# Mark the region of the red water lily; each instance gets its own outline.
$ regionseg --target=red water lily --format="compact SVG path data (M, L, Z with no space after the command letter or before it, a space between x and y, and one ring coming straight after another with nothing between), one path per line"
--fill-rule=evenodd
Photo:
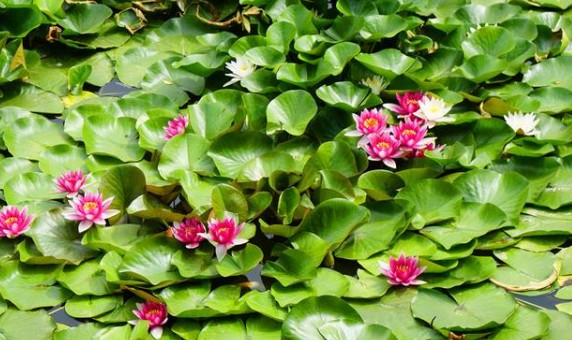
M5 206L0 212L0 237L14 238L18 236L27 231L30 227L33 217L32 215L28 215L25 207L21 210L13 206Z
M180 222L173 222L174 226L170 228L174 238L185 244L186 248L191 249L198 247L201 241L205 238L198 234L206 232L205 226L198 217L194 217L190 219L185 219Z
M387 103L382 106L402 116L406 116L410 115L419 110L419 102L424 96L424 92L406 92L403 94L396 94L396 98L399 104L393 104Z
M184 133L185 129L188 127L189 121L187 116L180 114L175 118L169 121L167 125L164 129L166 133L164 137L164 138L168 140L172 138L177 135Z
M106 225L105 219L115 215L120 211L113 209L108 209L114 197L110 197L105 200L102 199L102 195L99 193L89 193L89 192L84 195L77 195L70 203L71 207L64 210L63 215L66 219L80 221L78 229L80 233L85 231L94 224L101 225Z
M167 306L164 303L147 301L147 302L140 304L136 304L137 309L132 312L141 320L149 320L149 331L153 338L157 339L161 338L163 331L163 326L168 320ZM130 322L131 324L135 324L136 320Z
M413 256L406 257L402 252L398 258L389 257L389 264L381 262L379 262L382 274L388 277L388 282L392 285L401 285L406 286L424 284L424 281L416 279L419 275L423 273L426 267L418 267L418 258Z
M71 198L77 195L79 191L84 189L89 175L84 175L80 169L75 171L68 171L64 173L59 177L55 181L57 187L57 191L61 193L66 193L67 197Z
M198 233L216 247L216 255L218 260L222 261L226 254L228 249L236 245L244 244L248 241L247 239L237 238L238 234L243 230L244 223L240 224L234 219L236 218L227 215L222 220L218 219L211 219L208 223L208 233Z

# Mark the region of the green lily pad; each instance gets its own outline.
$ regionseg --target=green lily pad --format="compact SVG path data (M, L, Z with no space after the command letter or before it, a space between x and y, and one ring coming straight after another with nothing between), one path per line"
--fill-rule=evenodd
M570 187L569 183L566 179L572 174L572 156L568 156L561 159L561 165L558 169L554 177L550 179L547 185L533 201L533 203L542 206L548 207L552 209L557 209L572 202L572 187Z
M514 172L510 172L502 174L487 170L471 170L458 177L454 182L455 186L463 193L464 201L473 202L490 203L494 204L503 210L507 216L510 223L516 223L528 196L528 181L522 176Z
M75 4L66 11L66 17L59 22L65 29L69 29L77 34L97 33L99 30L102 23L113 14L112 10L107 6L99 4Z
M50 265L36 266L28 265L14 261L4 263L0 270L0 293L4 298L12 303L20 310L29 310L44 307L52 307L58 305L72 296L73 293L60 286L55 284L55 279L62 267L59 265Z
M502 27L494 26L489 26L480 28L468 36L468 38L461 44L466 58L469 58L476 55L488 55L496 57L501 57L509 53L516 46L515 38L508 30Z
M234 318L230 319L222 320L212 320L207 322L202 329L200 334L198 335L197 340L221 340L228 339L228 337L232 337L232 339L243 340L247 340L246 329L244 324L242 320Z
M71 145L64 144L62 145L56 145L48 148L40 155L38 167L45 173L55 177L60 175L67 171L74 171L82 168L87 154L83 148Z
M462 194L456 187L449 183L443 181L431 179L424 179L405 187L394 197L397 199L403 199L411 203L416 209L416 214L413 219L412 224L415 228L419 229L426 225L456 217L459 215L461 206Z
M282 326L282 339L304 339L325 337L328 338L337 334L343 337L347 336L353 338L359 334L363 325L362 320L358 313L348 304L341 299L331 296L324 296L320 297L311 297L302 301L293 308L284 322Z
M20 339L30 337L30 330L33 330L34 338L40 340L48 340L53 339L53 333L56 328L56 324L55 323L45 310L31 311L22 311L10 309L0 316L0 333L4 339Z
M110 156L117 158L125 162L138 161L143 158L145 151L139 147L138 140L138 135L135 126L135 119L126 117L115 117L107 115L98 114L94 114L85 119L82 133L87 153Z
M112 310L123 303L123 297L120 295L111 295L109 296L96 297L92 296L75 296L68 300L65 305L65 310L68 315L77 318L88 318L95 317Z
M493 204L487 203L482 204L474 202L469 202L462 205L459 217L454 222L439 226L430 226L421 230L421 233L448 249L456 245L468 243L474 239L484 235L493 230L502 227L506 217L505 213L499 208Z
M272 140L264 134L257 132L232 132L222 136L213 142L208 152L208 154L213 160L217 168L222 176L232 178L236 178L242 169L248 161L271 151L272 147Z
M183 280L183 278L172 264L172 259L176 251L180 249L180 243L174 239L161 236L146 238L138 242L127 252L119 269L119 273L123 274L127 274L146 281L154 285L164 284L177 282Z
M263 256L262 250L255 245L251 244L247 244L243 250L233 251L231 252L230 256L226 256L221 262L216 264L216 268L219 274L224 277L241 275L245 274L261 263Z
M73 267L65 267L60 273L57 279L60 284L78 295L92 295L101 296L109 294L118 289L119 287L107 281L104 273L99 266L99 260L93 259L95 260L84 261L80 265Z
M387 201L367 204L363 205L370 210L371 215L369 221L356 229L350 235L340 246L335 252L335 257L350 259L366 259L377 252L388 249L396 236L400 234L409 224L410 220L408 213L404 207L392 201Z
M313 98L308 92L301 90L292 90L283 93L274 98L268 105L267 110L267 117L268 123L267 128L267 132L272 134L278 131L283 130L295 136L298 136L303 134L308 124L317 112L318 108Z
M104 227L98 227L98 226L91 228L87 231L82 239L82 244L91 247L89 248L101 249L107 251L114 251L120 254L125 254L126 252L137 239L139 230L142 226L133 224L129 225L125 224L123 225L119 225Z
M502 289L488 283L476 286L457 288L449 291L450 296L434 290L422 289L412 301L411 308L414 316L432 324L436 328L462 332L470 331L472 332L494 328L505 323L515 310L517 305L513 297Z
M142 171L135 167L130 165L122 165L110 169L103 174L99 184L99 188L104 198L114 197L108 209L117 209L120 213L110 217L109 220L110 224L115 224L122 218L130 204L138 197L145 193L145 176Z
M56 192L53 177L47 174L38 172L28 172L13 177L5 183L5 187L4 191L6 202L10 204L15 204L21 202L39 200L37 201L44 200L61 198L63 195Z
M414 59L405 55L396 49L387 48L372 54L361 53L354 58L363 65L377 74L382 76L389 80L392 80L398 76L421 68L421 63Z
M429 288L445 288L447 289L465 284L472 284L481 282L487 280L495 274L496 268L496 262L491 257L479 256L470 256L461 260L460 259L458 266L451 270L444 273L436 274L427 274L423 275L423 280L429 283L423 286Z
M323 101L332 106L343 110L347 112L355 112L367 107L371 107L382 103L378 96L372 95L370 90L362 87L357 86L350 82L337 82L331 85L324 85L316 90L316 95Z
M62 126L50 121L45 117L37 115L25 116L14 121L4 133L4 141L8 150L13 156L37 160L39 159L41 155L48 147L61 144L70 144L71 140L64 132Z
M497 268L497 272L491 280L498 285L510 290L517 291L538 290L546 287L556 280L557 276L557 271L554 267L556 256L549 252L542 252L538 253L514 248L506 250L498 250L494 252L495 256L508 265Z
M125 211L131 215L146 219L160 218L161 219L169 222L180 221L186 216L180 213L173 212L170 207L161 202L160 200L150 195L141 195L131 202Z
M528 337L538 337L545 336L548 331L550 323L550 318L545 314L538 310L524 306L520 306L501 328L492 335L491 339L520 339Z
M97 256L97 252L80 244L81 237L78 231L77 222L64 219L60 211L48 211L36 217L30 229L27 234L32 238L39 251L45 256L49 256L72 263L77 264L86 259Z

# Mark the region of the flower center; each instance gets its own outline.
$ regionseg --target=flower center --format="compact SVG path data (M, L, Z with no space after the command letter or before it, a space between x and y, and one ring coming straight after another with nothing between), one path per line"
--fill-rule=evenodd
M382 141L376 144L377 147L381 149L386 149L390 147L390 144L388 142Z
M406 101L407 105L409 105L413 106L418 104L418 100L414 99L407 99Z
M379 123L377 119L373 118L367 118L366 120L365 118L363 125L367 128L377 127Z
M149 310L147 313L146 312L147 316L152 317L156 317L161 315L161 311L158 309L153 309Z
M18 219L17 217L10 217L8 218L4 221L4 222L9 225L11 225L15 223L17 223Z
M402 272L400 273L405 273L409 271L409 266L407 265L400 265L398 266L397 267L397 271Z
M88 202L83 205L83 209L87 211L95 210L98 206L96 202Z
M402 131L402 134L408 136L412 136L416 135L416 132L414 130L410 129L406 129Z

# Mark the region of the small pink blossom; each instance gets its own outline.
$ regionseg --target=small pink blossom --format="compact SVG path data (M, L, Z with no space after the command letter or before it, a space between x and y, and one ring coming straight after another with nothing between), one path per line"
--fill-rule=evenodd
M419 102L424 96L424 92L405 92L403 95L396 94L396 98L399 104L393 104L387 103L382 106L402 116L406 116L410 115L419 110Z
M57 191L61 193L66 193L69 198L76 196L79 192L85 188L87 179L89 178L89 175L84 175L80 169L76 171L68 171L63 174L55 180L57 187Z
M28 215L25 207L21 211L17 208L13 206L5 206L0 212L0 238L3 237L14 238L26 232L30 227L33 217L32 215Z
M163 331L163 325L165 325L168 320L167 306L164 303L147 301L147 302L140 304L136 304L137 309L132 312L141 320L149 320L149 331L153 338L157 339L161 338ZM138 321L134 320L129 322L130 324L134 324Z
M411 119L408 117L397 125L390 128L395 138L400 141L402 150L409 152L413 150L424 149L429 144L435 141L437 137L425 137L427 133L427 126L417 119Z
M177 135L184 133L185 129L187 128L189 123L188 118L187 116L180 114L177 117L169 121L167 126L163 127L166 133L164 137L164 138L168 140L172 138Z
M411 256L406 258L402 252L399 257L395 258L391 256L389 258L389 264L380 261L381 271L382 274L388 277L388 282L392 285L401 285L405 286L414 285L418 285L426 283L425 281L415 279L425 271L426 267L418 267L418 258Z
M113 196L103 201L101 193L89 193L89 192L84 195L77 195L70 203L71 207L64 210L63 215L66 219L80 221L78 229L80 233L85 231L94 224L99 225L106 225L105 219L115 215L120 211L113 209L108 209L113 199Z
M387 127L387 121L388 117L380 111L376 109L365 109L358 115L353 113L353 118L356 123L356 130L347 131L346 136L355 137L363 136L358 143L358 145L362 146L367 143L368 137L369 135L383 132Z
M239 224L232 216L225 216L222 220L216 219L209 220L208 225L208 233L199 233L198 235L206 239L216 247L216 255L218 260L221 261L226 256L227 250L234 246L246 243L249 240L245 239L237 238L238 234L242 231L245 223Z
M365 151L368 153L368 159L376 161L381 161L387 166L391 168L396 168L395 158L403 157L403 152L400 148L400 141L396 139L388 132L380 134L372 135L369 138L369 143L364 146Z
M176 239L185 244L186 248L193 249L199 246L200 242L205 239L198 233L205 233L206 231L205 227L198 217L194 217L190 219L185 219L180 222L173 222L174 226L171 229L173 235Z

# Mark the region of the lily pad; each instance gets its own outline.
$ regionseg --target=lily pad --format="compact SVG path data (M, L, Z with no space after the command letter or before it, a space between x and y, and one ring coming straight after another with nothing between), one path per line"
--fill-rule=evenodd
M411 308L414 316L432 324L435 328L444 329L456 332L472 332L494 328L505 323L515 310L517 305L513 297L502 289L488 283L476 286L457 288L449 291L450 296L434 290L422 289L412 301Z
M549 252L542 252L538 253L514 248L506 250L498 250L494 252L495 256L508 265L497 268L497 272L491 280L495 283L509 290L516 291L538 290L546 287L556 280L557 276L557 271L555 267L556 256Z

